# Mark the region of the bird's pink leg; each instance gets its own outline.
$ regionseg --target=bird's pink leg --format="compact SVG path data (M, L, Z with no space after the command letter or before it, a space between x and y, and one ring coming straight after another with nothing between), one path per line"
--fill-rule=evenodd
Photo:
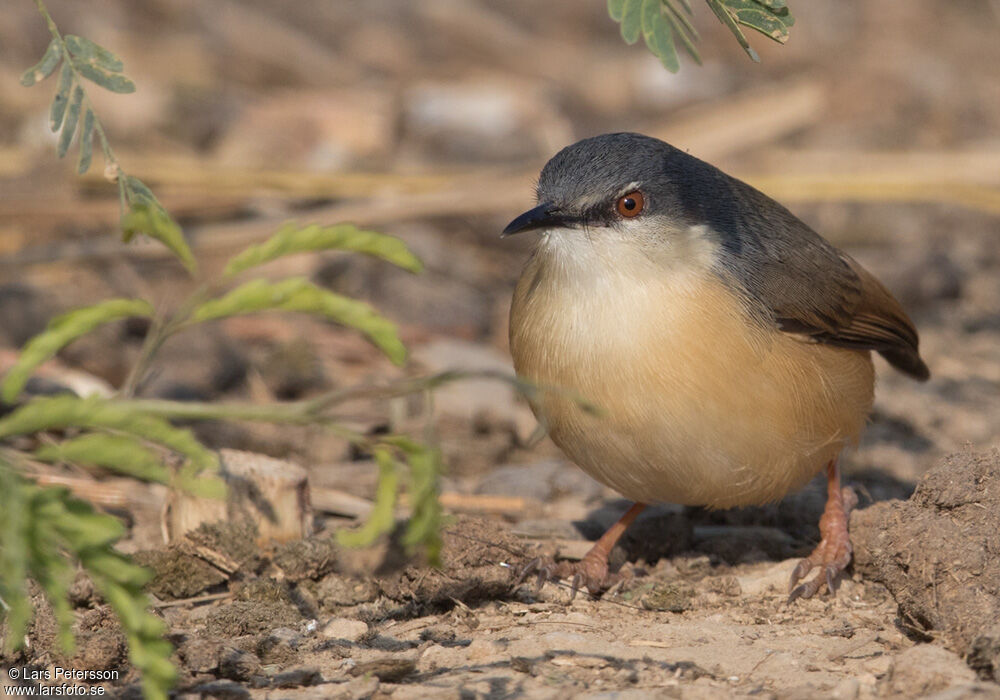
M608 570L608 558L614 546L637 516L646 508L646 504L634 503L619 520L606 531L579 562L544 563L541 559L532 560L520 573L518 582L522 581L533 573L538 572L538 589L549 579L571 579L573 596L580 587L586 587L593 595L599 593L625 578L620 574L610 574Z
M809 599L825 585L831 594L835 593L836 580L851 562L852 550L848 529L849 517L858 500L854 491L849 487L841 488L840 472L838 463L835 458L827 465L828 491L826 506L820 520L821 542L807 558L801 560L792 573L789 586L790 592L788 603L800 597ZM797 585L812 569L817 567L821 569L812 580Z

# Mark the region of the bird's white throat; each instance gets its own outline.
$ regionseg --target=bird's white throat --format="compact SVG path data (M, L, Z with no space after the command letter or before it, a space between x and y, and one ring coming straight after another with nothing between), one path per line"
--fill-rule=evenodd
M553 228L541 234L536 254L548 274L554 274L566 282L594 280L608 277L642 282L646 280L672 277L678 282L688 275L706 275L715 266L718 258L719 244L717 235L705 226L679 227L652 218L610 227Z

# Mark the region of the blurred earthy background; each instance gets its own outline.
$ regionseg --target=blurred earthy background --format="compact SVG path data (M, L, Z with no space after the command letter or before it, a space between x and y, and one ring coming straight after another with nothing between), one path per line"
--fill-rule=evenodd
M996 446L1000 432L1000 3L987 0L832 0L791 2L796 21L786 47L746 31L763 62L754 65L702 2L693 2L704 66L683 58L680 74L671 75L641 46L625 46L602 0L387 0L277 3L260 0L50 0L47 6L63 31L90 38L118 53L139 90L130 96L90 90L122 167L148 184L180 223L209 277L232 253L267 236L288 218L329 224L347 220L401 237L426 261L427 271L417 277L370 260L333 254L287 258L264 269L269 276L296 274L370 301L401 325L413 362L395 370L355 334L321 322L284 315L233 319L171 341L144 396L260 401L305 397L323 389L453 368L509 370L505 323L511 290L532 241L498 239L504 223L531 205L533 178L553 152L579 138L607 131L636 130L664 138L770 193L881 278L914 317L933 379L920 386L878 364L881 382L870 429L845 467L877 497L906 496L914 481L949 451ZM147 294L168 308L195 284L158 244L119 242L117 189L103 179L98 154L91 175L76 177L74 156L59 162L47 123L53 80L26 90L17 77L41 56L50 38L32 2L15 0L0 13L0 371L10 365L16 349L58 311L114 295ZM552 523L582 518L613 495L565 463L551 443L523 446L535 423L525 405L502 383L470 382L451 386L426 404L360 406L346 418L366 430L425 425L428 409L449 463L445 489L455 508L477 509L469 494L510 497L500 514L541 536L571 537ZM295 459L310 470L320 509L343 513L343 495L370 500L376 472L369 461L319 429L200 426L205 441ZM74 344L44 369L50 380L77 388L120 384L138 350L145 327L134 323L113 326ZM137 513L134 547L156 544L162 491L114 479L100 493ZM721 531L702 528L693 549L733 563L776 554L752 547L721 555L709 541Z
M123 167L149 184L182 225L209 276L234 251L269 234L286 218L332 223L348 220L400 236L424 258L429 270L419 278L356 257L316 256L283 261L273 274L296 272L371 301L402 325L420 370L465 366L507 368L505 317L512 287L531 241L498 239L503 224L531 203L533 179L548 156L578 138L606 131L637 130L662 137L763 188L874 271L900 298L917 322L934 379L921 387L885 371L872 431L852 465L885 467L910 480L940 455L968 443L989 446L1000 428L1000 9L992 2L809 2L793 8L797 21L786 47L748 31L763 63L754 65L705 7L695 7L704 67L685 59L680 73L672 76L641 46L624 46L602 2L492 2L465 0L282 3L221 1L53 2L49 8L65 32L86 36L118 52L139 89L130 96L90 90ZM118 243L116 189L102 179L100 158L87 178L73 174L74 157L57 162L46 114L54 83L24 89L17 77L43 53L49 34L31 2L7 3L0 28L0 343L16 348L57 310L113 295L146 292L167 306L191 285L159 245ZM295 396L391 371L360 339L317 321L271 318L230 321L209 334L193 334L170 346L148 396ZM521 431L532 421L503 388L475 386L448 394L437 409L490 434L485 446L452 454L453 476L476 470L514 448L490 433L496 421L514 419ZM120 382L143 333L133 326L76 344L62 360L113 384ZM288 449L309 450L297 437Z

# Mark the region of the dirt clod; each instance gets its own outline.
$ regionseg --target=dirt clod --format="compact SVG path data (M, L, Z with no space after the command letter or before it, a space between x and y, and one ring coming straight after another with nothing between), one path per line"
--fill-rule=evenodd
M442 567L438 569L422 566L409 566L398 574L380 579L377 584L384 595L398 601L416 600L426 605L453 604L455 600L468 604L503 597L511 591L513 581L510 570L499 565L504 562L516 567L522 559L522 545L505 530L498 529L494 523L484 519L461 517L443 532Z
M220 658L224 650L224 645L222 641L217 639L209 639L202 637L194 637L184 641L179 647L178 651L188 670L193 673L207 673L212 672L219 668Z
M288 587L282 582L267 578L258 578L246 581L236 586L234 591L236 600L240 601L272 603L281 603L294 604Z
M96 589L91 578L82 571L79 571L76 576L68 591L68 597L72 605L77 608L86 607L96 607L99 603L101 599L99 594Z
M693 606L694 590L683 586L670 582L657 584L647 593L641 599L643 607L649 610L654 610L678 613L690 610Z
M221 651L218 663L219 676L236 681L246 681L262 672L261 660L253 653L234 647L227 647Z
M973 640L967 660L970 667L977 672L980 678L1000 682L1000 624L995 624Z
M363 621L346 618L333 618L323 625L319 632L321 636L330 639L342 639L351 642L356 642L368 634L369 628L367 624Z
M260 563L261 551L257 545L258 532L252 523L240 519L226 522L206 523L185 535L185 539L190 545L205 547L212 551L217 552L236 563L241 571L255 571Z
M890 695L911 697L924 696L975 680L975 675L957 655L941 647L928 644L920 644L896 656L890 668L887 689Z
M318 580L332 571L336 560L336 545L331 536L319 536L287 543L277 548L272 558L273 562L283 573L289 581Z
M209 635L225 637L237 637L268 632L279 627L296 625L303 619L298 610L290 603L274 601L237 601L223 606L206 616L206 630Z
M293 630L286 627L279 627L274 629L257 644L257 652L264 663L285 666L298 662L299 657L297 650L299 643L299 635Z
M741 585L737 577L733 575L722 575L724 576L712 577L706 580L706 588L711 592L726 596L734 597L742 595L742 590Z
M126 638L117 620L112 613L109 606L102 606L95 609L85 611L78 619L75 630L77 637L78 649L74 661L78 668L101 670L121 669L127 664L128 652Z
M354 665L350 672L354 676L360 676L371 675L386 683L399 682L416 671L416 663L411 659L387 656Z
M351 606L370 602L376 599L379 594L378 588L372 581L361 581L336 574L331 574L322 579L317 587L316 594L318 601L324 610L333 610L343 606Z
M964 452L953 454L923 477L910 500L884 502L855 513L851 522L854 545L855 567L862 575L883 583L898 603L903 624L944 637L962 655L969 653L975 640L988 632L1000 615L1000 546L996 534L1000 529L1000 450L985 453Z
M173 547L168 549L144 551L135 554L136 562L151 569L155 574L147 587L149 592L163 600L181 599L196 596L225 581L227 577L224 573L204 560Z
M293 669L275 675L272 680L272 686L276 688L291 688L316 685L323 681L322 675L318 669L313 667Z

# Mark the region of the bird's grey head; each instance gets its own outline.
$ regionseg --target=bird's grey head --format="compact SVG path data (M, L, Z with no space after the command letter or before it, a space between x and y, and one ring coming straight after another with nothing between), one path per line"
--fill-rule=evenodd
M584 139L561 150L543 168L537 186L537 206L513 220L504 230L504 236L532 230L582 229L591 232L609 230L627 236L631 234L647 236L654 230L663 231L696 222L682 200L682 188L691 180L692 168L696 171L705 164L660 140L634 133L615 133Z

